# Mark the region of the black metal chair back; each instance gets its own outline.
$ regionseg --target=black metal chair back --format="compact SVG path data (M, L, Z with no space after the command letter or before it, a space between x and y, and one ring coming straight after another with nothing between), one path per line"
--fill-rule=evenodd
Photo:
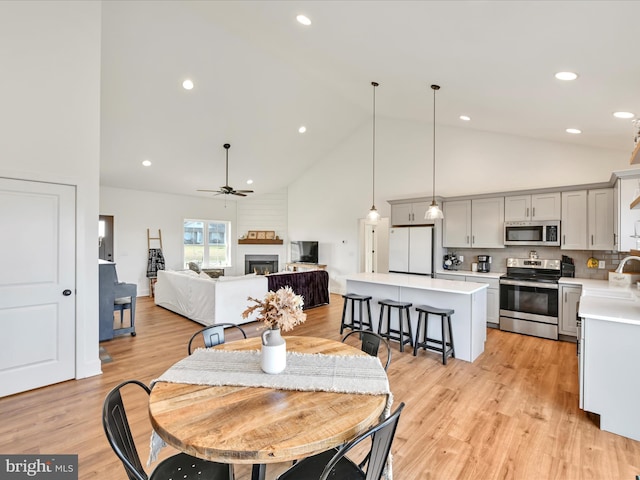
M113 388L106 396L103 406L103 414L102 419L104 431L111 446L116 454L122 462L125 468L127 475L130 480L148 480L147 475L141 463L130 428L122 399L120 390L125 386L131 384L138 386L150 394L150 389L144 384L136 380L130 380L122 383Z
M245 331L238 325L231 323L218 323L220 324L211 325L204 328L193 334L188 343L188 352L190 356L192 352L192 345L195 339L201 335L203 338L205 348L208 348L225 343L225 329L230 328L234 328L240 331L245 340L247 337Z
M369 355L378 357L380 344L385 345L386 351L386 363L384 367L386 372L391 361L391 349L387 340L375 332L367 330L353 330L343 337L342 342L344 343L351 335L358 334L361 341L361 350Z

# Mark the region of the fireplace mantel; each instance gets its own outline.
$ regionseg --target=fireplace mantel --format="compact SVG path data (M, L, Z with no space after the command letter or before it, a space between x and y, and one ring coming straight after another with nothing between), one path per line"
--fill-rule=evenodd
M284 240L280 239L239 239L237 244L244 245L282 245Z

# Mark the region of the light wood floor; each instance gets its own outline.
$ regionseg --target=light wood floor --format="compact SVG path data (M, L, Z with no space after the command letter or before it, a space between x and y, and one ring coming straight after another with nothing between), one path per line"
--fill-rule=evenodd
M396 404L406 402L393 446L395 479L630 479L640 473L640 443L599 430L592 419L578 408L577 362L574 345L489 329L484 354L472 364L454 359L443 367L437 354L423 352L414 358L407 348L402 354L395 343L389 377ZM103 375L77 381L72 381L0 399L0 454L38 453L79 454L79 479L113 480L126 478L122 467L107 443L101 425L102 400L110 388L124 379L136 378L148 383L185 355L187 341L199 325L154 305L150 298L138 298L137 337L126 336L102 343L114 361L103 365ZM332 305L309 309L307 322L294 330L294 334L340 339L339 327L342 304L340 296L331 295ZM144 400L129 406L129 419L138 435L140 456L145 460L148 453L149 425ZM247 466L236 469L237 480L250 478ZM256 323L249 326L250 336L257 336Z

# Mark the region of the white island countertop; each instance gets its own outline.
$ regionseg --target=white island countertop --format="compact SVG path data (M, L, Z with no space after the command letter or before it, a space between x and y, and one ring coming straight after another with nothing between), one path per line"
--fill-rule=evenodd
M426 276L392 273L358 273L347 276L345 280L364 282L398 287L409 288L459 294L463 294L470 295L487 288L487 284L460 281L436 279Z

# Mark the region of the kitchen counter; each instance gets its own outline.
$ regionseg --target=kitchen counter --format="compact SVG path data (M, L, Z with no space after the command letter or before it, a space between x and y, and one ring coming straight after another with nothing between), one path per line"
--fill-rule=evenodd
M451 316L456 359L472 362L483 352L486 338L487 284L452 280L435 279L424 276L388 273L359 273L346 277L348 292L372 296L371 306L374 324L380 313L379 301L385 299L410 302L413 304L410 321L415 338L418 315L415 311L415 307L426 304L434 307L452 309L456 312ZM429 337L441 338L440 323L432 320L429 324ZM394 313L392 317L392 329L398 329L397 317ZM418 355L438 355L433 352L425 353L422 349ZM398 343L391 341L392 346Z
M640 291L634 284L630 286L621 286L605 280L600 280L573 278L561 277L560 284L582 286L582 291L578 313L581 318L587 317L601 320L640 325Z
M437 271L436 270L436 274L443 274L458 275L466 277L472 277L485 278L498 279L506 273L504 272L476 272L464 270L449 270L441 269Z

